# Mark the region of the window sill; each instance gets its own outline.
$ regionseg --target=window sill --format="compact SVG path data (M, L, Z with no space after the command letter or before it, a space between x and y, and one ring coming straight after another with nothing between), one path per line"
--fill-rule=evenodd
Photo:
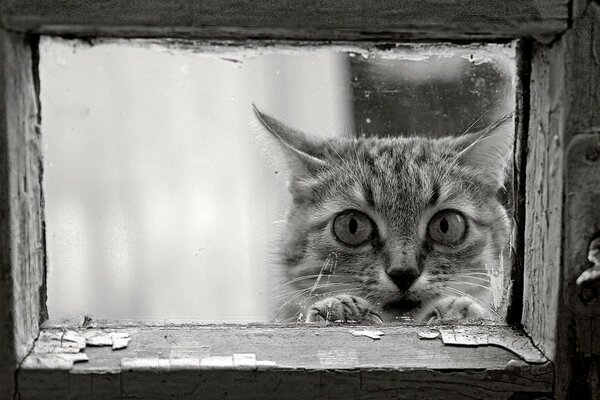
M346 326L324 327L300 327L265 325L232 326L228 325L142 326L108 325L102 328L84 329L47 328L42 331L31 354L25 359L17 375L17 387L21 399L80 398L213 398L326 398L330 397L351 398L467 398L484 399L507 398L516 393L522 398L538 398L552 393L553 367L525 336L506 326L484 326L434 327L443 334L433 339L418 338L426 332L431 337L432 328L420 326L389 326L377 328L386 334L380 340L350 335L350 330L377 329ZM118 350L105 347L85 346L85 337L106 336L108 332L132 338L126 347ZM499 341L516 350L520 355L497 345L488 345Z

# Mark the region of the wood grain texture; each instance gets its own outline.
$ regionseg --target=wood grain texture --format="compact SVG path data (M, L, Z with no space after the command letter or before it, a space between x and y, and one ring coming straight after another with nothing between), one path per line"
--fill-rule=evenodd
M61 351L69 352L69 359L80 345L75 339L58 341L55 334L62 335L62 330L47 329L18 374L20 399L95 398L241 398L273 399L288 398L310 399L315 398L391 398L414 399L431 398L454 399L504 399L516 393L523 398L538 398L551 392L553 375L550 363L528 364L511 352L496 346L466 347L445 345L439 340L419 340L417 333L431 329L427 327L401 326L378 328L386 334L379 340L351 336L349 327L204 327L148 327L103 329L132 336L126 349L113 351L108 347L85 347L88 362L69 363L58 357ZM520 335L506 327L463 327L467 331L500 336L520 341ZM97 330L79 330L80 335L95 335Z
M45 303L44 292L44 251L42 217L40 142L37 126L38 110L34 85L31 49L25 35L7 33L0 29L0 111L0 374L0 398L9 398L12 388L14 369L30 350L39 331L40 315L40 302Z
M567 181L565 189L564 250L563 287L558 316L560 321L558 334L557 363L561 363L558 369L557 394L575 398L600 399L598 384L600 377L599 327L600 307L599 302L584 304L580 300L575 282L580 274L590 264L586 261L589 242L600 229L600 135L600 5L596 2L589 2L579 18L574 22L573 29L562 39L566 42L567 54L565 65L568 117L565 124L569 141L565 177Z
M568 309L573 312L576 326L576 340L577 352L589 357L593 354L600 356L600 352L595 351L600 347L600 332L595 331L596 320L600 321L600 298L591 296L584 301L579 295L580 289L576 283L577 279L583 271L589 268L591 264L588 260L588 245L600 229L600 133L578 133L571 141L567 152L566 177L565 241L564 261L566 266L564 285Z
M470 0L456 1L434 0L385 0L376 2L363 0L343 0L332 2L258 0L215 0L199 1L191 0L163 1L157 0L135 1L109 0L98 1L64 0L6 0L1 24L10 30L67 35L136 37L149 36L171 36L221 38L261 38L338 39L411 38L419 40L488 38L493 39L540 35L554 35L566 30L568 22L568 0Z
M564 44L560 42L549 48L535 45L533 49L530 94L531 98L526 173L527 178L525 195L526 201L523 306L522 322L525 329L547 357L551 359L555 358L558 301L561 284L562 215L564 136L563 120L565 111L562 105L564 101L564 68L563 64Z
M586 178L573 173L573 168L585 160L587 150L580 148L568 153L579 140L578 135L598 135L600 130L600 7L596 2L578 3L576 18L571 29L551 46L534 45L531 82L531 115L529 140L526 228L525 280L523 325L535 342L556 365L556 398L598 398L600 394L594 385L600 378L597 356L587 357L579 351L586 347L593 352L595 319L591 319L586 327L581 326L581 310L575 284L585 262L585 253L591 234L598 226L596 215L599 200ZM588 169L588 174L600 175L600 167ZM594 204L594 211L585 212L586 204ZM582 341L586 335L591 339Z
M530 86L531 74L531 55L532 41L524 39L517 41L517 73L515 115L515 134L513 164L513 214L513 233L511 237L511 272L510 276L511 282L509 302L506 321L512 325L520 325L523 311L523 279L524 275L525 233L526 204L525 197L527 178L526 162L528 154L528 148L527 143L531 108Z

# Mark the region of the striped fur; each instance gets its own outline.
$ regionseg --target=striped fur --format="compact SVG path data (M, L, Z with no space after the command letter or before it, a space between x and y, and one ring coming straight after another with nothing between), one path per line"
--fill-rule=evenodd
M456 304L467 302L478 310L474 315L464 311L462 316L494 317L488 271L498 267L506 250L510 227L507 212L498 199L498 191L502 188L512 152L512 117L485 132L434 140L422 138L370 138L318 140L288 127L256 109L257 118L269 132L276 146L274 151L281 153L287 164L292 202L278 253L287 277L274 308L274 320L283 321L303 319L323 305L340 307L342 319L366 320L368 315L375 315L387 322L396 320L406 314L428 319L436 313L442 318L457 311ZM375 236L362 246L349 247L337 240L332 230L333 219L341 212L352 209L366 214L376 225ZM466 239L456 247L445 246L432 240L428 233L428 224L436 213L445 209L457 210L465 217L467 224ZM407 290L401 290L390 278L388 270L416 267L418 277Z

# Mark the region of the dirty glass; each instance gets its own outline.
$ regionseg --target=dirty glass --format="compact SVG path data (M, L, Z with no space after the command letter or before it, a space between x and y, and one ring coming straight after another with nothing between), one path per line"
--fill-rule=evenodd
M284 301L290 280L281 261L281 238L292 197L288 189L288 177L264 144L265 129L259 125L252 105L297 130L325 138L399 136L439 137L481 131L514 110L515 62L513 45L348 45L168 42L164 41L99 41L92 43L43 37L40 43L40 68L49 313L52 321L80 321L85 314L96 318L164 321L235 322L270 322ZM494 316L503 314L509 284L510 259L506 258L471 281L494 292ZM511 213L511 190L500 190L499 197Z

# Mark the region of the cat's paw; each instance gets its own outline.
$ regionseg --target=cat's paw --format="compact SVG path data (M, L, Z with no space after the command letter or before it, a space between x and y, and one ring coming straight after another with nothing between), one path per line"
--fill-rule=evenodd
M469 320L484 319L490 318L488 312L477 301L470 297L465 296L459 297L453 297L449 296L441 299L435 302L428 308L424 312L419 319L424 322L431 323L443 323Z
M306 322L350 322L376 324L383 324L382 320L375 312L367 301L359 297L346 294L328 297L313 304L307 311Z

